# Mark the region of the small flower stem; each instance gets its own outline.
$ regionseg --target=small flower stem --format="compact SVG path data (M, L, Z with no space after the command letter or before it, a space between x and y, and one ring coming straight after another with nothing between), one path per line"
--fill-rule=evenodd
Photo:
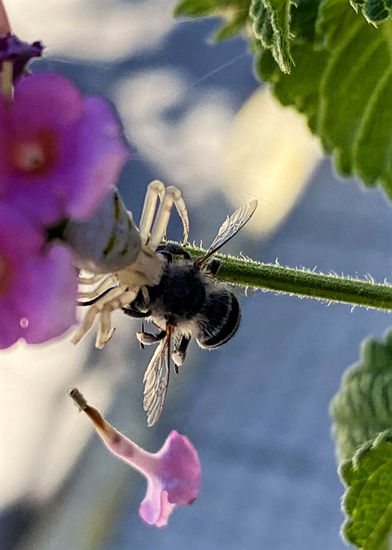
M6 11L3 4L2 0L0 0L0 38L4 38L5 37L11 32L9 22Z
M109 450L114 454L135 468L141 473L146 476L153 472L157 464L157 460L153 454L148 452L141 448L119 432L105 420L98 410L93 407L89 406L85 398L77 388L73 388L68 394L72 399L77 407L87 415L93 424L97 432Z
M2 64L2 69L0 72L0 93L4 96L7 106L11 106L13 99L13 63L10 61L4 61Z
M389 283L379 284L369 281L329 274L316 273L310 270L286 267L275 264L267 264L248 259L237 258L225 255L217 254L213 256L222 262L217 275L217 279L222 282L247 287L312 298L325 300L329 302L337 302L389 311L392 311L392 287ZM197 247L187 247L187 250L195 260L203 256L206 251Z

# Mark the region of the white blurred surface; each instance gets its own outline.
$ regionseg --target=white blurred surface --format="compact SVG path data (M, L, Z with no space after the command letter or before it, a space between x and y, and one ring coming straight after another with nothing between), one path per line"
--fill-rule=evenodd
M258 235L267 234L276 229L289 213L295 202L304 189L322 158L322 152L318 140L310 134L304 117L291 108L283 107L274 99L269 89L265 87L257 90L249 99L235 116L228 135L224 158L224 187L233 204L240 204L246 194L250 198L257 197L261 199L251 224L248 229Z
M156 48L175 25L171 12L172 2L157 0L148 0L120 3L109 0L44 0L40 1L24 0L4 0L13 31L26 41L42 40L48 54L89 61L110 62L128 56L130 51L135 55Z
M133 73L131 78L125 78L119 82L114 92L114 101L120 113L124 126L125 134L136 147L139 154L154 166L161 178L185 190L187 199L194 206L205 200L205 195L222 187L222 162L226 138L234 114L229 95L222 90L206 89L198 89L185 74L172 68L168 67L157 70L149 70ZM171 109L181 109L181 116L173 120L170 116Z

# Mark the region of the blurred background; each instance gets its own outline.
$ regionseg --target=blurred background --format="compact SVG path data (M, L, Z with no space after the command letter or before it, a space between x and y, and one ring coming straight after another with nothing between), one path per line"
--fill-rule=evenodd
M135 336L139 323L115 314L116 334L103 351L93 349L94 334L74 348L68 338L40 347L15 346L1 354L0 383L0 544L1 550L82 550L209 549L342 550L340 499L343 489L337 475L328 409L330 399L338 389L343 371L358 359L361 339L369 335L381 336L392 322L388 314L281 295L238 290L244 316L239 332L228 344L213 352L203 352L193 345L180 377L172 377L166 408L157 426L148 430L142 408L142 378L151 350L139 351ZM364 191L358 181L337 179L329 159L323 161L317 144L308 134L302 118L288 109L281 109L254 78L245 40L237 39L211 47L206 40L218 22L173 20L171 0L63 0L51 1L5 0L13 30L24 40L42 40L46 47L46 57L32 65L34 71L56 71L74 80L86 94L101 94L113 102L120 114L134 157L122 174L120 189L125 202L138 221L147 183L155 177L182 189L190 213L191 240L208 246L226 215L253 197L260 199L257 215L225 250L269 262L361 276L372 275L378 282L390 277L391 255L390 209L380 190ZM199 450L203 471L201 494L192 507L176 509L166 529L146 526L138 517L138 508L145 491L145 480L107 452L83 415L79 415L65 393L77 385L92 405L100 408L113 425L150 451L158 450L171 429L187 434ZM180 238L181 227L174 215L167 237Z

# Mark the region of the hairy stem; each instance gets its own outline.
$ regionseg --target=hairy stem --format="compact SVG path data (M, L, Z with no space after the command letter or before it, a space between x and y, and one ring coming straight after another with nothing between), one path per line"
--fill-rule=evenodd
M360 280L355 278L343 277L332 274L327 275L309 270L285 267L275 264L267 264L251 260L216 254L215 257L222 262L217 275L217 279L226 283L265 290L286 293L294 295L325 300L331 302L338 302L384 310L392 310L392 286L388 284L377 284L371 281ZM194 260L201 257L206 253L203 249L196 247L186 247Z

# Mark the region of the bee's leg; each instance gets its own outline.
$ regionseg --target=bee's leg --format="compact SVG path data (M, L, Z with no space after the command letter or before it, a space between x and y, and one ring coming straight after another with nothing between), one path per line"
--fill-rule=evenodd
M158 246L157 251L161 253L167 252L171 255L174 255L181 256L185 259L191 259L191 257L189 253L180 245L179 244L170 242L164 245L162 245Z
M91 306L83 319L80 327L74 334L71 341L74 344L78 343L90 330L92 327L96 316L100 314L105 304L106 304L121 295L125 291L120 287L116 287L108 292L101 301L98 300L95 304Z
M208 273L210 273L212 275L216 275L218 271L221 264L220 260L216 259L212 259L206 267L205 271Z
M144 331L144 327L142 327L142 331L137 332L136 335L137 338L142 345L150 345L158 343L161 340L166 336L166 331L162 331L156 334L149 333Z
M177 349L174 350L171 356L175 365L175 371L177 375L178 373L178 367L183 365L186 356L186 352L190 341L190 337L188 337L182 336L180 343Z
M165 235L170 217L173 204L174 204L181 219L183 227L183 243L187 242L189 234L189 223L187 209L180 190L172 186L168 186L163 195L161 204L160 204L154 224L151 231L151 235L147 245L151 248L154 252L161 242Z
M103 305L99 321L99 326L95 345L98 349L102 349L107 342L109 341L113 334L115 329L111 327L111 313L117 309L121 309L125 305L131 302L135 297L136 293L135 289L123 288L120 296L114 297Z
M124 313L129 316L135 318L143 318L147 317L152 313L149 311L143 312L128 305L129 306L124 306L122 309L123 313Z
M82 276L79 272L78 279L78 283L81 285L90 285L98 282L102 280L105 276L105 274L97 274L90 276Z
M165 187L163 183L158 180L154 180L148 185L147 190L145 197L144 203L139 225L139 232L140 238L142 243L145 244L148 240L153 222L157 201L160 196L161 200L165 191Z
M87 299L92 299L100 297L101 294L111 287L116 283L117 283L117 279L113 276L109 275L102 280L95 288L88 291L80 292L78 294L78 298Z

